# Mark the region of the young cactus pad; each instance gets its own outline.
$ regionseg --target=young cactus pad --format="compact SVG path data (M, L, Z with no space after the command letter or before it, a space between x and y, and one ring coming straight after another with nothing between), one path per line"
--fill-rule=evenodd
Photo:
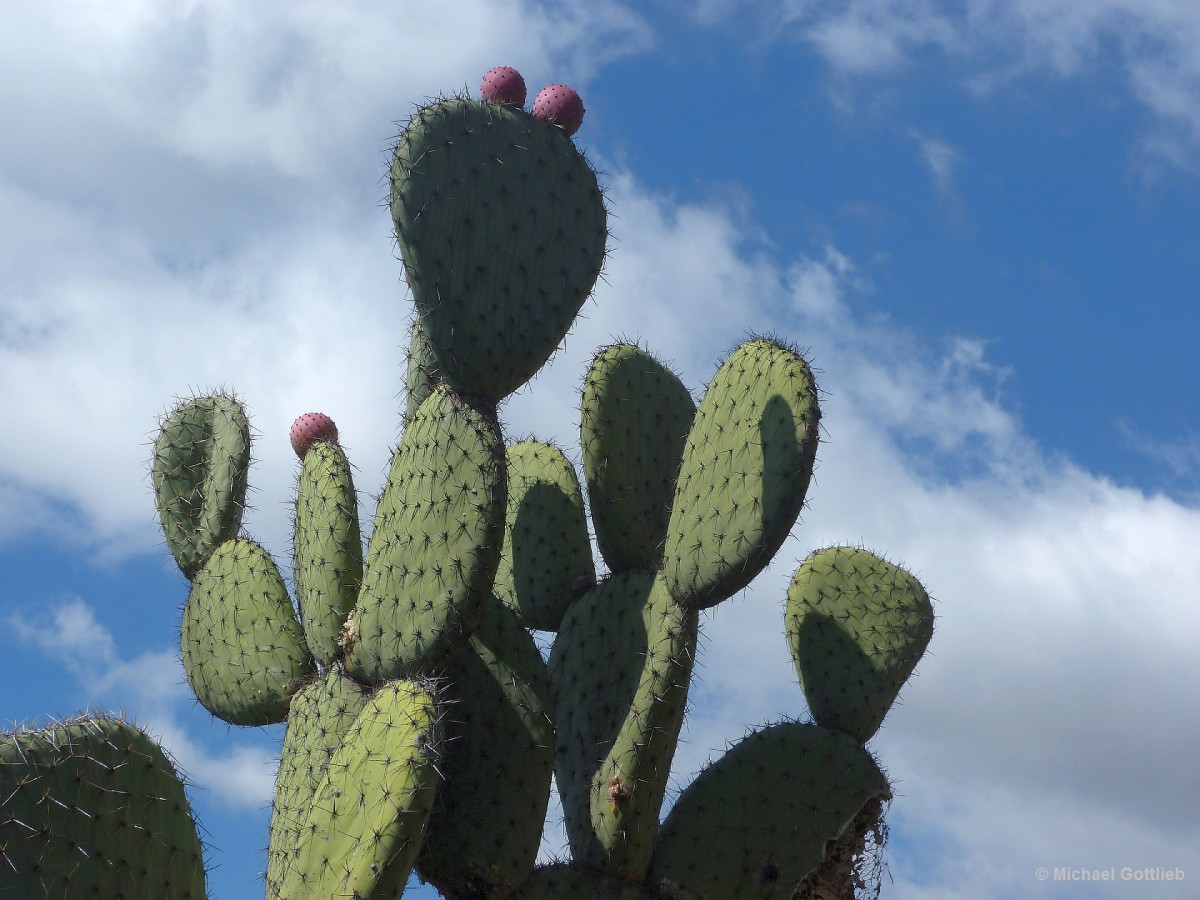
M38 730L20 731L0 737L0 896L19 898L52 897L120 897L135 900L202 900L206 897L202 847L179 774L160 746L138 727L119 718L85 716Z

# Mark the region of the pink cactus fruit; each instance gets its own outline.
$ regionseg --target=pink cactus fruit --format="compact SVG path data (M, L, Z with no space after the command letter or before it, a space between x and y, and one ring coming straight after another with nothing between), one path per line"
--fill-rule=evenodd
M581 125L585 111L581 98L574 89L566 85L554 84L543 89L535 100L532 111L533 116L551 121L561 127L568 136L575 134Z
M317 441L337 442L338 438L338 430L333 420L323 413L314 412L304 414L298 417L291 427L290 436L291 445L298 457L302 460L310 447Z
M527 95L526 83L518 71L510 66L498 66L487 72L483 79L481 89L481 98L485 101L507 106L521 107L525 102Z

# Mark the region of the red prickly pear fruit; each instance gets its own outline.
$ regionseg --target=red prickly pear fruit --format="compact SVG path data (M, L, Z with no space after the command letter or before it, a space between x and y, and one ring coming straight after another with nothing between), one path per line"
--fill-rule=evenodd
M334 421L325 414L313 412L300 415L291 426L290 437L291 446L302 461L311 446L318 441L336 442L338 438L338 431Z
M585 111L581 98L574 89L566 85L554 84L543 89L538 95L533 106L532 115L552 122L562 128L568 136L575 134L581 125Z
M522 107L527 97L526 82L517 70L507 66L498 66L487 72L483 79L481 89L481 98L485 101L507 106Z

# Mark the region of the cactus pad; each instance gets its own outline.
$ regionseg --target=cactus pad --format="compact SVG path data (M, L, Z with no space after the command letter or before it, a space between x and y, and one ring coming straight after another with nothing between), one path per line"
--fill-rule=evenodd
M289 700L302 681L313 673L313 663L279 571L265 550L252 540L236 539L222 544L195 578L184 611L181 638L183 662L188 681L200 702L213 714L235 725L260 725L281 722L287 714Z
M356 495L349 464L342 449L334 443L319 440L304 454L298 485L293 537L294 578L297 602L308 647L322 665L329 665L338 651L340 631L358 596L363 571L362 552Z
M430 394L406 429L393 461L387 484L379 503L353 622L358 633L347 655L347 670L358 679L375 682L409 675L438 666L467 641L490 595L503 541L505 490L504 445L493 412L467 403L443 385Z
M860 812L878 813L891 794L888 782L869 753L849 736L810 724L790 722L773 725L750 734L702 772L682 794L663 823L650 872L650 881L669 880L710 898L791 898L802 881L819 869L825 857L827 844L852 829L865 827Z
M134 725L121 719L82 717L45 728L0 735L0 895L16 897L120 897L141 900L202 900L206 896L201 844L180 777L170 759L152 739Z
M439 769L444 779L426 830L426 843L417 864L417 873L448 897L503 896L527 879L535 864L548 805L554 761L553 701L547 668L531 636L522 626L516 612L492 599L468 644L452 658L445 671L445 749Z
M694 401L680 379L650 354L635 345L615 344L596 353L582 391L580 428L584 470L599 549L611 571L659 566L685 443L696 412Z
M502 602L518 612L526 628L555 632L572 598L595 584L595 573L581 489L573 466L560 449L537 441L525 441L509 447L506 453L508 476L507 511L504 546L495 581L495 593Z
M166 542L182 572L191 580L218 546L238 533L244 508L250 455L249 424L241 404L232 395L216 394L181 402L163 420L155 445L151 471L157 504Z
M554 351L594 286L604 258L607 238L605 206L592 169L561 129L517 109L465 99L440 100L415 113L397 144L391 172L391 210L409 285L442 377L457 390L500 400L529 379Z
M555 769L574 861L629 879L640 879L648 865L674 751L682 723L697 640L697 614L676 604L654 572L634 570L614 575L573 603L565 616L550 657L551 674L557 693L557 748Z
M313 897L392 897L401 895L422 841L424 827L434 800L438 778L436 767L440 742L440 719L436 696L429 687L417 682L399 681L383 686L362 709L329 763L300 836L301 849L284 880L281 895L286 898Z
M687 441L668 529L663 569L671 594L682 604L707 609L747 586L773 556L792 528L804 503L818 444L819 411L815 384L807 364L798 354L774 341L762 338L744 342L721 366L706 391Z
M850 547L832 547L815 552L797 569L788 596L786 620L788 643L815 722L844 732L864 743L873 736L932 638L934 614L927 592L911 574L868 551Z
M299 836L315 794L328 769L330 761L369 697L367 690L344 675L339 666L332 666L324 676L308 684L297 692L291 700L276 782L276 789L272 812L266 877L268 898L278 898L284 876L300 850Z

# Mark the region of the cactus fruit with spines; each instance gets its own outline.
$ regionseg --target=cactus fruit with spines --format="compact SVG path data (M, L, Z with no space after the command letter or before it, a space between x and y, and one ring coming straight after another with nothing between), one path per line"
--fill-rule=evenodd
M802 617L791 600L787 626L805 691L827 703L812 725L786 721L755 731L699 776L662 820L671 766L685 717L703 611L736 595L768 565L799 519L811 477L819 433L818 393L810 368L797 351L770 337L748 339L725 359L697 405L679 377L640 346L618 342L598 352L585 379L579 412L584 485L561 449L531 439L506 445L496 405L530 379L556 350L597 281L607 250L606 208L595 174L570 137L583 115L578 96L552 85L527 113L519 73L497 69L485 77L482 102L459 95L417 109L396 144L389 181L394 232L416 313L410 336L407 410L364 556L351 469L328 417L305 419L294 536L295 603L265 550L239 531L248 449L227 424L245 415L223 395L195 398L166 417L155 463L155 482L168 545L193 584L185 612L184 658L189 678L213 713L232 722L286 721L266 874L268 896L398 896L412 868L449 898L724 898L847 895L891 789L865 746L924 648L918 590L890 569L847 587L798 575L793 593L812 602ZM553 778L557 779L572 859L535 866ZM861 622L851 635L812 628L813 616ZM529 632L555 633L547 664ZM881 662L876 681L855 678L863 658ZM593 559L585 507L589 509L602 565Z

